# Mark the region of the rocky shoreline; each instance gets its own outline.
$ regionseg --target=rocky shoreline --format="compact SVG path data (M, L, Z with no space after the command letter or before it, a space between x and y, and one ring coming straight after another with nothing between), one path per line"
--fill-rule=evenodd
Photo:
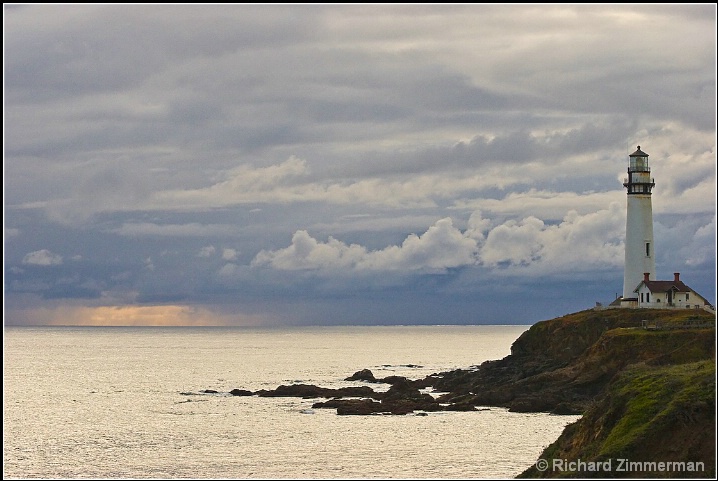
M234 389L228 393L234 396L283 397L293 397L307 399L326 398L327 401L313 403L312 408L336 409L338 415L358 415L383 414L404 415L418 412L423 413L441 411L469 411L478 410L475 406L462 402L447 402L424 391L432 387L438 378L433 375L419 380L411 380L402 376L390 376L383 378L376 378L370 369L361 369L343 380L390 385L387 391L376 391L368 386L352 386L333 389L306 384L281 385L274 389L253 391ZM220 394L213 390L202 390L201 394Z
M271 390L250 391L235 389L228 394L239 396L325 398L311 407L335 409L338 415L417 414L439 411L476 411L486 407L503 407L515 412L542 412L583 415L580 420L567 426L560 438L540 456L600 461L612 456L649 461L673 460L678 453L682 459L704 463L709 469L698 477L712 477L715 473L715 315L702 310L591 309L535 324L513 343L510 355L500 360L488 361L475 368L448 371L413 380L400 376L378 378L368 369L359 370L344 380L359 382L364 385L332 389L306 384L283 385ZM563 473L540 472L533 468L523 474L529 477L549 477ZM684 446L679 449L667 440L679 432ZM388 391L377 391L366 384L389 383ZM645 325L662 325L663 329L647 330Z
M338 414L406 414L418 411L473 411L479 406L505 407L514 412L547 412L555 414L582 414L604 390L613 377L628 365L646 361L672 363L668 355L678 348L684 357L680 363L705 359L714 348L713 336L705 336L706 329L674 329L660 333L651 333L650 338L634 337L647 332L639 327L647 317L665 324L695 319L714 320L712 315L704 311L690 312L663 310L616 309L599 311L588 310L535 324L513 343L510 355L500 360L487 361L475 368L455 370L432 374L421 379L412 380L402 376L375 377L370 369L362 369L343 380L363 383L363 385L333 389L307 384L282 385L272 390L250 391L236 388L228 393L237 396L324 398L328 400L315 403L313 408L336 408ZM365 384L390 384L389 391L377 391ZM634 349L636 342L645 342L641 349ZM680 350L681 345L691 346L689 350ZM207 389L204 393L215 393Z

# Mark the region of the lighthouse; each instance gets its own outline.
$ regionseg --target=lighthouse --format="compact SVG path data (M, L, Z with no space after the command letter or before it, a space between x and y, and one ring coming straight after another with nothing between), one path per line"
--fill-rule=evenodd
M647 154L638 146L636 151L629 155L628 176L623 184L627 191L627 209L623 295L621 302L621 307L638 307L638 298L635 290L640 283L646 279L656 280L651 194L655 184L651 176Z

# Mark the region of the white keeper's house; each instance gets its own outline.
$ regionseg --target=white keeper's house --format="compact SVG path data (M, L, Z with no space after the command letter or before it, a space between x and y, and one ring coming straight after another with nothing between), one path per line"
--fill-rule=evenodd
M674 281L649 280L647 272L642 282L638 285L634 291L637 301L637 307L642 308L701 308L710 307L709 302L699 294L694 291L680 280L680 273L674 273Z

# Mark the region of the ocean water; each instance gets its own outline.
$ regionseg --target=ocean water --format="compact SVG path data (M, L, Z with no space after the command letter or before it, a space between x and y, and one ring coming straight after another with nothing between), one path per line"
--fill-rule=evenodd
M543 448L554 441L575 416L510 413L498 407L484 411L430 413L426 416L407 415L337 416L335 410L310 408L316 400L199 394L199 390L272 389L279 385L298 382L330 387L362 384L342 380L365 367L379 377L395 374L417 379L432 373L471 366L509 355L511 343L529 326L405 326L397 327L313 327L280 329L208 328L6 327L4 333L3 478L278 478L291 479L502 478L515 476L535 462Z

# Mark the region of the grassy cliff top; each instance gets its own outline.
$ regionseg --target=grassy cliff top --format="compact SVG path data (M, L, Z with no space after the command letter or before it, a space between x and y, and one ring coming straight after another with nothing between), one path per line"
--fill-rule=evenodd
M618 328L640 328L644 320L653 325L658 324L664 327L675 326L696 321L715 323L716 316L702 309L608 309L597 310L591 309L536 323L513 343L511 353L517 356L533 355L548 356L558 360L569 360L581 354L601 337L604 332Z
M553 398L575 408L584 406L583 418L567 427L558 440L541 453L540 459L593 462L613 461L614 470L621 460L630 460L642 466L639 471L575 472L528 469L520 477L552 477L713 478L716 473L716 402L715 315L703 310L668 310L612 309L583 311L536 324L515 342L510 356L501 361L510 365L534 366L527 376L515 378L510 385L514 392L520 392L525 406L533 399L525 394L533 389L533 397L540 399ZM660 462L692 463L703 470L677 472L660 469ZM644 329L643 320L650 326L659 329Z

